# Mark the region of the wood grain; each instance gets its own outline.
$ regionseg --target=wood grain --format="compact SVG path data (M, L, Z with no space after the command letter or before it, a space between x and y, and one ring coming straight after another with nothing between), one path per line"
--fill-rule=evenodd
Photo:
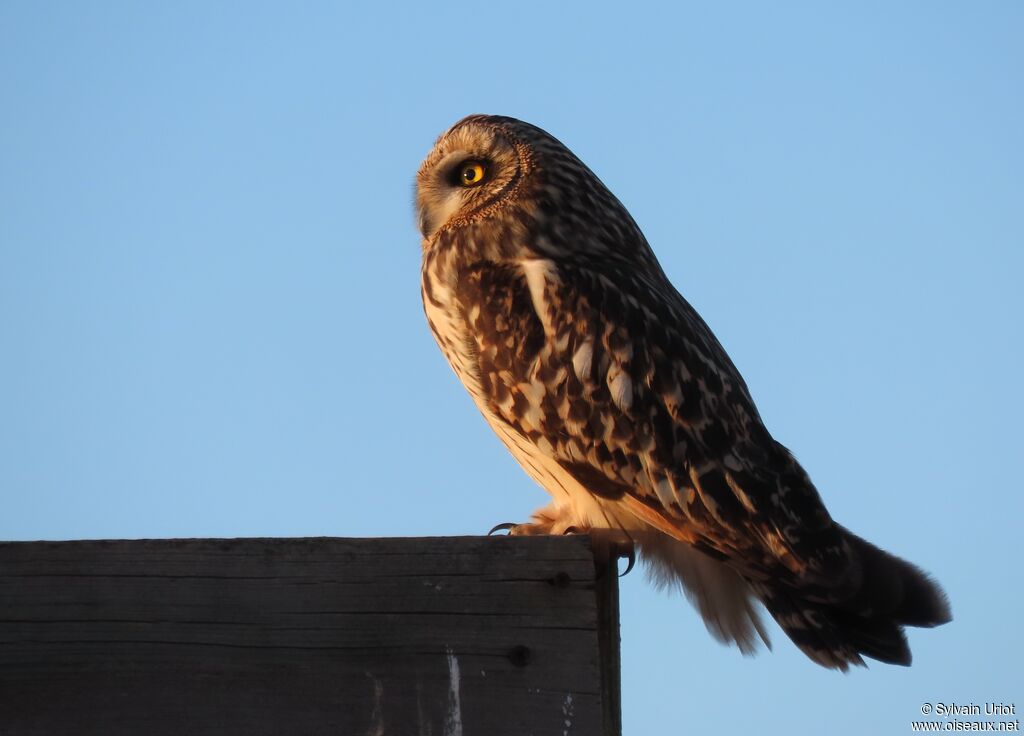
M597 576L588 537L533 537L203 539L0 543L0 734L418 734L423 736L617 734L618 706L618 612L599 611L602 605L616 607L615 574Z

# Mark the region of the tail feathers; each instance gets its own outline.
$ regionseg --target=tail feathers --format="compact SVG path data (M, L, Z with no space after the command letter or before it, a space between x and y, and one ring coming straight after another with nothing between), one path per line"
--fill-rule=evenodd
M768 590L756 585L760 590L764 604L786 634L811 660L825 667L846 671L851 666L864 666L863 656L887 663L908 666L913 659L902 626L889 620L867 618L797 597L795 590L779 588Z
M844 535L855 561L859 561L861 586L850 602L850 607L866 615L886 616L898 624L920 627L932 627L946 623L952 619L948 599L938 584L918 567L879 548L844 529Z
M842 530L850 552L851 566L843 579L806 587L794 587L781 584L753 583L766 607L794 643L814 661L824 666L846 671L850 665L864 666L863 656L887 663L908 666L912 659L903 626L933 627L952 620L948 601L939 586L917 567L874 546L846 530Z

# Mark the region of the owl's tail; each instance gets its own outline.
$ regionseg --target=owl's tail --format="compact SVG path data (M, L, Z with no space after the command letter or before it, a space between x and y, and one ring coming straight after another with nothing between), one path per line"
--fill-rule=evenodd
M949 602L941 588L916 566L876 547L865 540L843 529L854 560L852 577L838 586L806 589L766 583L752 583L768 610L795 644L814 661L826 667L846 671L850 665L864 666L862 655L887 663L908 666L912 659L903 626L932 627L951 621Z

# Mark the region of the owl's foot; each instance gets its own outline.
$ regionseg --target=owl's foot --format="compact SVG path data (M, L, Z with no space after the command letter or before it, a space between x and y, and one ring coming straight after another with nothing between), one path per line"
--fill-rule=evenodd
M633 569L636 559L636 553L633 539L622 529L598 528L571 523L566 516L553 513L550 506L536 511L528 523L507 523L498 524L489 531L488 536L500 531L507 531L509 536L521 536L583 534L590 536L595 558L598 562L608 565L621 558L627 559L627 567L619 576L625 576Z
M590 536L592 549L596 560L607 565L616 565L616 560L624 558L628 561L625 570L619 574L619 578L627 575L634 567L636 560L636 552L634 540L623 529L597 528L590 528L586 533Z
M588 533L588 530L575 523L575 518L562 508L552 503L532 513L530 522L522 523L500 523L490 530L489 535L497 531L507 530L510 536L556 535Z
M493 535L497 532L502 531L507 531L509 536L526 536L549 535L576 534L581 533L574 527L567 527L561 531L557 531L550 525L534 523L519 523L505 522L495 526L488 531L488 536Z

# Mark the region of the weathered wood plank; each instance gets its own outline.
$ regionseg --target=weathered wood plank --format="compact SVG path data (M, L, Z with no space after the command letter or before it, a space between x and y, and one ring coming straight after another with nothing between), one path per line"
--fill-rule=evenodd
M0 543L0 734L326 734L609 734L618 712L617 673L602 672L602 660L617 663L618 629L598 607L617 591L613 574L598 579L587 536L518 538L310 539L152 540Z

